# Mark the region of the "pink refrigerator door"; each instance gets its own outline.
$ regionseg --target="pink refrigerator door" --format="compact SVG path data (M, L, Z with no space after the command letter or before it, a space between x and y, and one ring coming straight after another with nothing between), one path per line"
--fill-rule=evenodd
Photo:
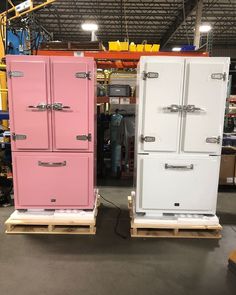
M52 102L54 107L52 112L53 124L53 149L59 151L68 150L89 151L93 151L94 139L94 65L92 59L75 57L51 57L51 75L52 79L51 83L52 87ZM85 76L89 74L89 78Z
M10 124L12 135L12 147L13 151L22 150L49 150L51 147L51 112L47 109L47 105L50 103L50 99L48 95L48 85L47 81L49 77L49 61L47 57L33 56L7 56L8 85L9 91Z
M23 153L15 152L13 156L14 170L13 169L14 177L15 205L16 209L31 208L49 208L54 209L59 208L72 208L89 209L93 208L94 203L93 174L93 153L48 153L36 152L32 153L28 152Z

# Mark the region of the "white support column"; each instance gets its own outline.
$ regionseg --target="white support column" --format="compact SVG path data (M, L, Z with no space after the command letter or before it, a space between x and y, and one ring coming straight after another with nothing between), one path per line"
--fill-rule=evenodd
M202 15L203 7L203 0L198 0L196 12L195 28L194 37L194 44L196 47L197 50L200 46L200 32L199 27L200 29Z
M91 41L97 41L96 31L92 31L91 34Z

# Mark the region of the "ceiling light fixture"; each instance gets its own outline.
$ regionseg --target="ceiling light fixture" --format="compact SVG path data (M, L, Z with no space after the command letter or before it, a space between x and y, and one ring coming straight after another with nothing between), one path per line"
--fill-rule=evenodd
M173 51L177 52L181 51L181 47L173 47L172 50Z
M95 23L83 23L81 26L84 31L88 31L91 32L91 41L97 41L97 37L95 33L98 29L98 25Z
M205 33L209 32L212 28L211 25L207 24L202 24L201 26L200 24L199 30L201 33Z
M81 26L84 31L92 31L94 32L98 30L98 25L95 23L83 23Z

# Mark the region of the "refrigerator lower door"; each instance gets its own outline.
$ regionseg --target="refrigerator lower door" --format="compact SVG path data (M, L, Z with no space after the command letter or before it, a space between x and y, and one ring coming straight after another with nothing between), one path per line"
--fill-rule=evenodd
M136 212L164 214L162 213L185 213L208 214L215 214L216 206L218 181L220 162L220 156L191 156L179 155L175 156L157 155L138 155L137 166L138 171L137 180Z
M15 205L16 209L38 208L53 209L64 209L69 208L88 209L92 209L94 204L94 176L93 168L94 163L93 154L83 153L84 154L62 153L19 153L15 152L13 156L14 189L15 193Z

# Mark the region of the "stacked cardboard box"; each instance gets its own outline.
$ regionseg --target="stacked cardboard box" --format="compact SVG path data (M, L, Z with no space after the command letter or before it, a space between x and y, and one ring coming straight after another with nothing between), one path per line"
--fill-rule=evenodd
M235 155L222 155L221 160L220 174L219 183L221 185L231 185L236 184L236 179L235 162L236 158Z

